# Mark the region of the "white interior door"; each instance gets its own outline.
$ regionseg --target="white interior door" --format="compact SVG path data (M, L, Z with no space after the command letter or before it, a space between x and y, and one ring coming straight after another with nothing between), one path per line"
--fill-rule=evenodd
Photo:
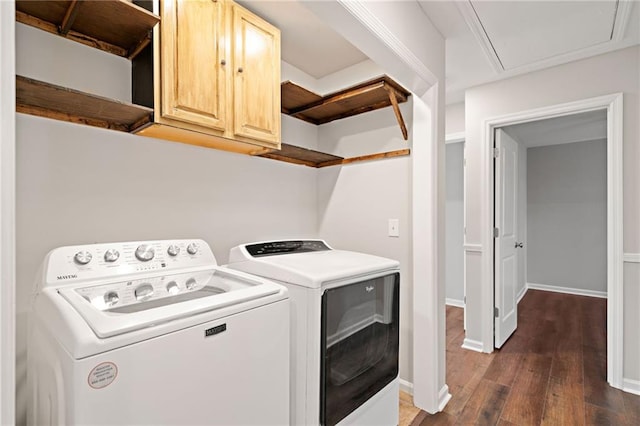
M518 144L501 130L497 129L495 135L495 144L498 156L495 160L495 218L494 225L498 230L495 240L495 285L494 295L495 301L494 342L495 348L500 348L515 330L517 326L517 313L516 288L518 276L517 247L517 199L518 177Z

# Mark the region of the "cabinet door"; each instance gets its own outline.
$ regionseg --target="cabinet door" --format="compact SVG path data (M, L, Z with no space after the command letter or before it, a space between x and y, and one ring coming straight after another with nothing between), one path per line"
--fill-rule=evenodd
M252 14L241 7L234 4L232 8L233 20L234 78L234 136L248 138L265 142L274 147L280 148L280 31L260 18Z
M226 90L227 86L225 46L226 21L224 17L224 0L162 0L161 5L161 86L162 90L161 111L162 118L169 118L223 131L226 126Z

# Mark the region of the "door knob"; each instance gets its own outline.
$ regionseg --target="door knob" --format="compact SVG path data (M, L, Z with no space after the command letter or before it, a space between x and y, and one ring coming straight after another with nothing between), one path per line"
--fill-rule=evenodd
M515 248L523 248L523 243L521 242L516 242L515 244Z

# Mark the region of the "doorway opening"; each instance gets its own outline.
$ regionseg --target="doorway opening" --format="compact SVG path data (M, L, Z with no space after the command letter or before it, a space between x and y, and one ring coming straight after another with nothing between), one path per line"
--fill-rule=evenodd
M529 289L607 298L607 236L606 111L602 109L503 127L495 129L494 176L494 226L495 230L494 249L494 296L495 302L494 346L499 349L516 330L518 319L517 304Z
M483 124L482 146L486 155L483 162L485 174L482 179L485 195L482 202L481 211L485 226L483 233L483 246L488 248L489 256L484 257L482 267L482 319L483 335L482 347L484 352L492 352L494 347L494 320L495 316L494 281L495 274L494 227L494 187L493 146L496 129L519 124L601 110L606 112L606 191L607 195L606 208L606 254L607 324L607 381L613 387L622 388L623 349L622 345L623 317L623 296L622 273L623 260L622 243L623 230L622 217L622 94L615 94L585 100L531 110L486 120Z

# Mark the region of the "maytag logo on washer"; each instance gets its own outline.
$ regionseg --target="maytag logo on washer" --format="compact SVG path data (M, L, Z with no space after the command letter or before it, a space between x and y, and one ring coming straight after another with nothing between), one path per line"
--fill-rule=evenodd
M373 291L375 287L373 286L366 286L365 289L368 293L369 292Z
M73 279L77 278L77 276L76 274L72 274L70 275L65 275L57 276L57 280L60 280Z
M226 331L227 327L226 323L205 330L205 338L208 337L221 333L225 331Z

